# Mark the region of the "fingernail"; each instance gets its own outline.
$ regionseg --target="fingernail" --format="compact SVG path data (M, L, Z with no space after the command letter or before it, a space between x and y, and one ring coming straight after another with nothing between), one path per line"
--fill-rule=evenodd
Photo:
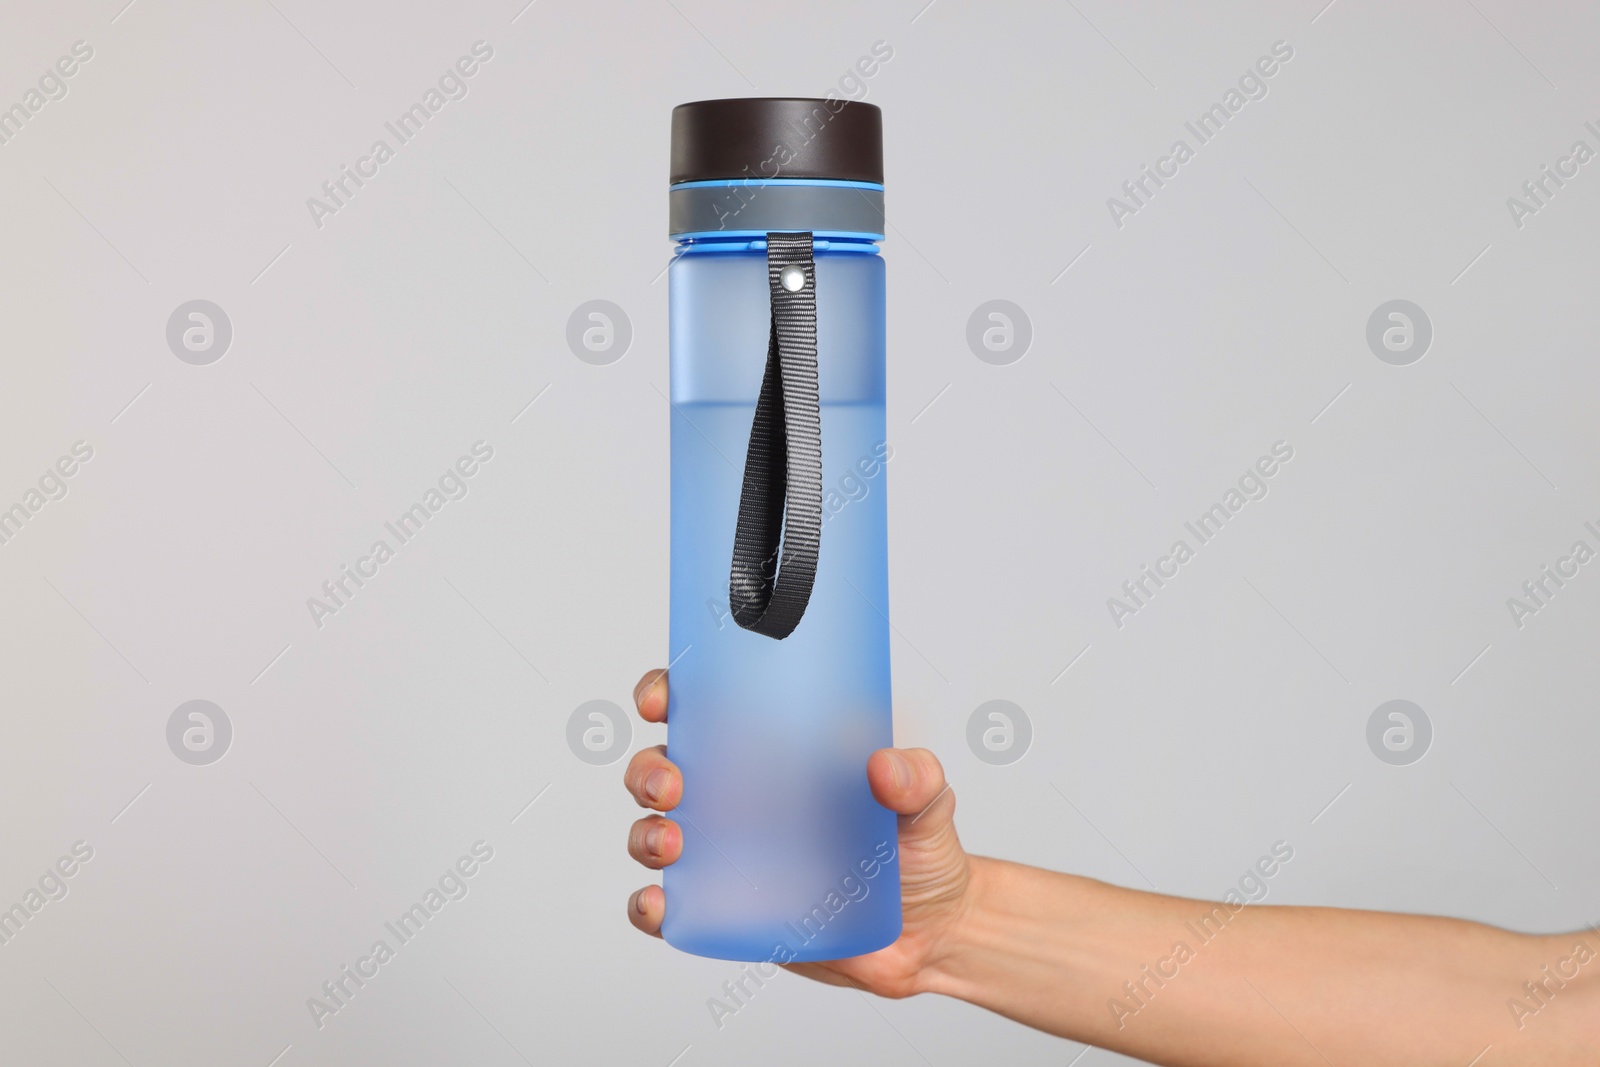
M908 761L898 751L890 751L888 757L893 772L894 784L899 788L906 788L911 784L913 777L913 771Z
M665 833L663 826L657 824L649 827L644 835L644 844L646 851L654 855L660 855L663 849Z
M646 795L651 801L657 801L665 794L669 780L669 772L664 769L658 768L648 774L643 784L643 788Z
M635 910L641 915L646 914L645 895L645 890L640 890L635 894L634 901Z
M648 675L637 684L633 693L633 697L636 707L640 704L643 694L652 680Z

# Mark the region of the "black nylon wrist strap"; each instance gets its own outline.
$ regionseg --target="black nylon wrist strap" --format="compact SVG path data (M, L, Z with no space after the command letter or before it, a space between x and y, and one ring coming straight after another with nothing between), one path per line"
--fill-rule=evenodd
M730 575L730 612L740 627L777 639L785 638L796 628L808 605L815 577L822 521L822 478L815 282L811 232L767 234L767 258L771 312L768 354L748 444ZM804 283L792 291L784 285L785 268L798 268Z

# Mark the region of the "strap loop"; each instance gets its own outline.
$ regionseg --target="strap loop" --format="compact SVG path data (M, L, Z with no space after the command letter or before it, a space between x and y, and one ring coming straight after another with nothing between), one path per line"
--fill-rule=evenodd
M792 633L806 610L814 584L822 522L822 473L814 258L811 232L766 234L771 316L767 361L754 415L745 466L730 575L730 612L740 627L780 640Z

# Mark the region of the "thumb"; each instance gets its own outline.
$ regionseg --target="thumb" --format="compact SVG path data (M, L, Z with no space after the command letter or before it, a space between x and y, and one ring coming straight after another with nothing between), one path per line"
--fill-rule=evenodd
M936 756L927 749L880 749L869 758L867 770L869 785L876 801L900 815L900 833L903 845L927 847L943 843L945 838L953 838L954 796L946 781L942 766Z
M968 860L954 826L955 798L938 759L927 749L888 749L877 750L868 760L869 787L878 802L898 814L899 847L902 900L908 916L936 914L938 906L961 898L967 884Z

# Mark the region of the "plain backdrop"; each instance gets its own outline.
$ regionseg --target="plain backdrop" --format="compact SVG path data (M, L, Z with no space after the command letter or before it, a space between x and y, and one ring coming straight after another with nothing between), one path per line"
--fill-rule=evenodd
M0 1060L75 1065L978 1063L1105 1065L1124 1061L944 999L891 1003L782 975L718 1027L707 1004L738 966L681 955L627 926L625 896L650 879L623 852L632 807L615 764L592 766L568 748L569 716L594 699L630 708L631 684L667 653L666 174L670 107L692 98L848 94L884 108L888 207L890 512L897 739L945 759L969 849L1169 893L1218 897L1279 841L1295 855L1268 883L1267 902L1428 911L1550 932L1600 920L1596 758L1600 563L1590 562L1520 619L1507 603L1600 525L1595 343L1600 162L1569 163L1576 140L1600 151L1599 16L1590 5L1476 0L1199 5L1071 3L408 2L9 0L0 19L0 107L22 106L0 151L0 502L29 516L0 550L0 908L21 903L77 841L94 852L0 949ZM320 1028L307 1005L478 842L494 851L450 901ZM1116 620L1108 605L1280 441L1294 457L1134 614ZM306 606L479 441L493 456L332 616ZM1033 731L1022 758L996 766L968 748L968 718L987 700L1014 702ZM233 731L222 759L195 766L168 745L168 720L191 699L220 707ZM968 347L968 319L991 299L1020 307L1033 335L1021 358L996 366ZM1367 321L1390 300L1412 301L1432 326L1427 352L1403 366L1377 358ZM222 358L197 366L168 345L168 319L194 299L220 307L233 334ZM591 299L622 308L632 342L604 366L576 358L566 324ZM1396 765L1368 744L1368 719L1391 699L1425 713L1432 740ZM1292 53L1205 145L1186 130L1280 42ZM479 43L492 52L404 145L386 130ZM394 153L331 214L307 205L382 138ZM1122 189L1184 138L1194 155L1136 205ZM1533 202L1522 189L1548 166L1577 171ZM94 454L58 483L46 473L80 441ZM93 54L58 82L48 73L81 40ZM893 52L868 78L853 72L879 41ZM665 739L640 723L626 751Z

